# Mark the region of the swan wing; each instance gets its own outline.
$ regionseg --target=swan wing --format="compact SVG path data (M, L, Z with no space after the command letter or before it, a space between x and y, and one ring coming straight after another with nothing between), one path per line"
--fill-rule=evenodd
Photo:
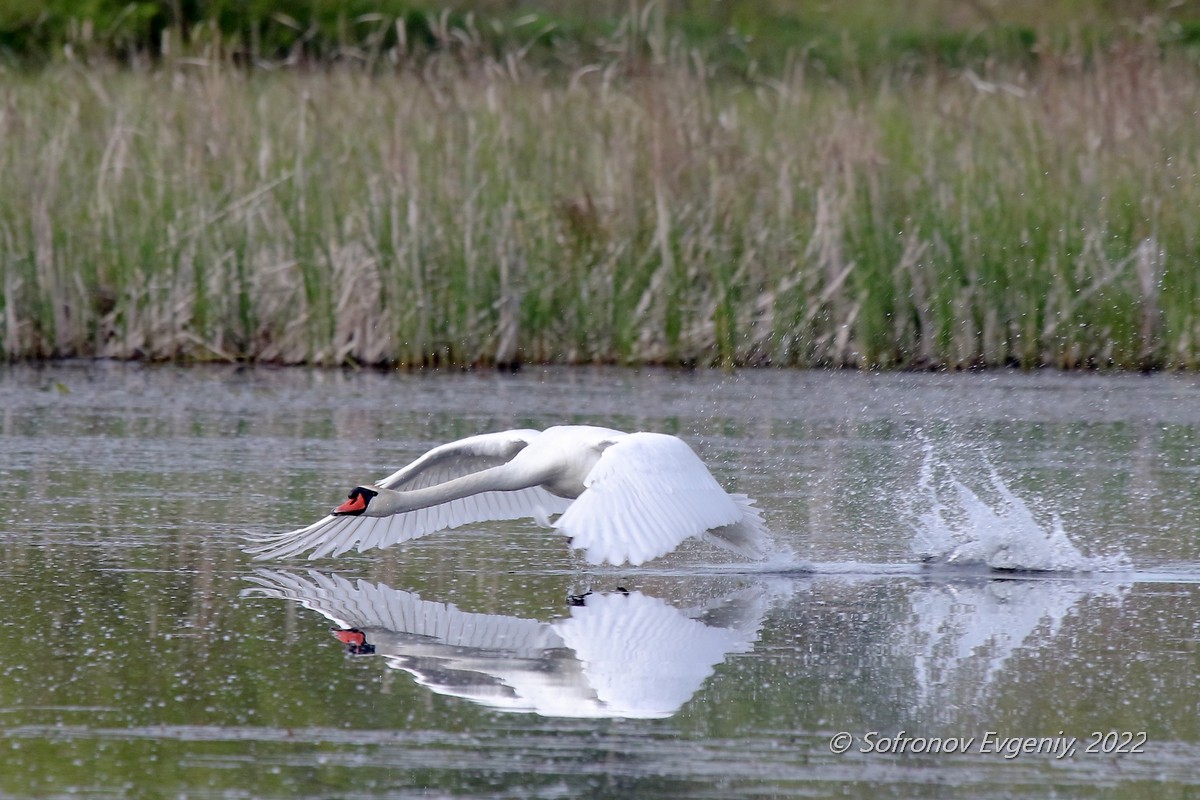
M409 491L438 484L508 462L539 435L539 430L519 429L507 431L477 435L435 447L409 464L375 484L388 489Z
M290 557L312 549L309 559L340 555L354 547L359 553L374 548L384 548L443 530L483 521L533 518L547 525L550 515L563 513L572 503L537 486L521 490L484 492L431 507L381 517L329 515L308 526L284 533L260 537L245 550L259 560Z
M760 560L772 555L785 555L771 538L760 509L755 506L755 501L744 494L734 493L730 497L740 509L741 516L740 520L731 525L715 528L706 532L703 537L708 542L747 558Z
M287 532L257 537L246 550L258 560L289 557L310 550L309 558L339 555L353 548L359 551L390 546L442 530L484 521L534 518L546 525L551 515L563 513L572 502L538 487L513 491L489 491L425 508L384 517L329 515L307 526ZM411 490L437 484L507 462L539 434L533 430L516 430L471 437L434 448L410 464L377 483L381 488Z
M560 531L571 537L573 547L584 550L588 563L639 564L673 550L686 538L743 522L744 508L722 489L690 447L675 436L643 432L624 436L606 448L584 482L586 489L555 524Z

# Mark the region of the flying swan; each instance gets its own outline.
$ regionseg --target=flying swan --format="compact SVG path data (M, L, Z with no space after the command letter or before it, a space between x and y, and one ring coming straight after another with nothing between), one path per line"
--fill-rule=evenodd
M588 563L639 564L671 551L684 540L695 535L751 559L766 557L768 540L761 513L746 495L726 493L687 444L675 436L645 432L629 433L593 426L559 426L540 431L523 429L479 435L438 446L377 484L352 488L346 501L318 522L293 531L259 537L247 550L259 559L284 558L311 550L309 559L386 547L441 530L483 521L531 518L568 536L572 547L583 550Z

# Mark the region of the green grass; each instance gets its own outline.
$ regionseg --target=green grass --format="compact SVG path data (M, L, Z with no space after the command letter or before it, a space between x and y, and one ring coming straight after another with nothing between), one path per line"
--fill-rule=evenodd
M1188 56L1136 38L1117 46L974 69L898 67L834 81L802 59L771 76L726 81L693 51L670 50L656 66L618 55L560 72L514 55L447 52L387 73L345 66L313 71L244 71L222 60L185 59L150 70L62 66L6 76L0 103L0 352L10 359L77 356L331 364L475 364L513 361L889 367L1021 366L1195 368L1200 360L1200 215L1199 69Z
M718 70L745 75L774 72L799 57L824 74L852 76L865 69L921 65L960 66L994 60L1028 60L1049 49L1091 48L1133 35L1172 48L1196 50L1200 35L1200 17L1190 3L1168 0L953 0L798 2L794 0L538 0L516 3L511 0L197 0L189 2L150 0L48 0L34 5L23 0L0 0L0 63L24 65L71 61L91 63L113 59L136 66L184 56L221 56L245 65L345 62L372 68L464 45L494 57L519 49L523 58L547 65L592 61L618 51L659 60L672 47L699 53Z

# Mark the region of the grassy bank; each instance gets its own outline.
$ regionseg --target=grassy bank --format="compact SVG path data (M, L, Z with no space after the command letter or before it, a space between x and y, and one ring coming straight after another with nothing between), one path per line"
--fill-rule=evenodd
M704 59L664 40L650 61L621 57L557 73L461 46L416 68L374 75L352 67L271 74L189 59L147 71L63 66L6 77L0 95L0 350L9 359L80 355L156 359L244 359L286 363L463 364L518 361L881 366L1037 365L1193 368L1200 364L1200 124L1200 75L1193 61L1143 42L992 70L898 69L841 81L813 75L802 58L775 77L736 82L714 78Z
M0 65L117 62L137 66L182 56L215 55L242 65L317 63L387 64L453 48L466 35L493 56L519 49L524 59L550 65L600 59L632 41L672 38L732 73L771 73L799 53L812 67L827 74L846 75L863 69L919 63L956 67L990 59L1017 60L1063 46L1105 46L1134 32L1171 49L1200 50L1200 12L1190 3L1173 0L947 0L800 2L793 0L345 0L50 0L34 4L18 0L0 0Z

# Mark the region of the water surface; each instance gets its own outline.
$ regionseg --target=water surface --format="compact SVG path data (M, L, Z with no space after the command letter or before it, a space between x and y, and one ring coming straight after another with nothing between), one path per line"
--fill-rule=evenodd
M888 375L779 372L699 373L589 369L430 374L140 366L102 363L0 368L0 794L25 796L396 797L744 797L821 795L931 797L1186 797L1200 785L1200 383L1193 377L1030 374ZM286 530L321 516L355 484L381 477L435 444L483 431L568 422L673 432L689 441L724 485L757 498L777 538L795 557L754 565L696 543L639 568L587 568L554 533L521 522L469 526L390 549L331 560L257 563L240 551L242 533Z

